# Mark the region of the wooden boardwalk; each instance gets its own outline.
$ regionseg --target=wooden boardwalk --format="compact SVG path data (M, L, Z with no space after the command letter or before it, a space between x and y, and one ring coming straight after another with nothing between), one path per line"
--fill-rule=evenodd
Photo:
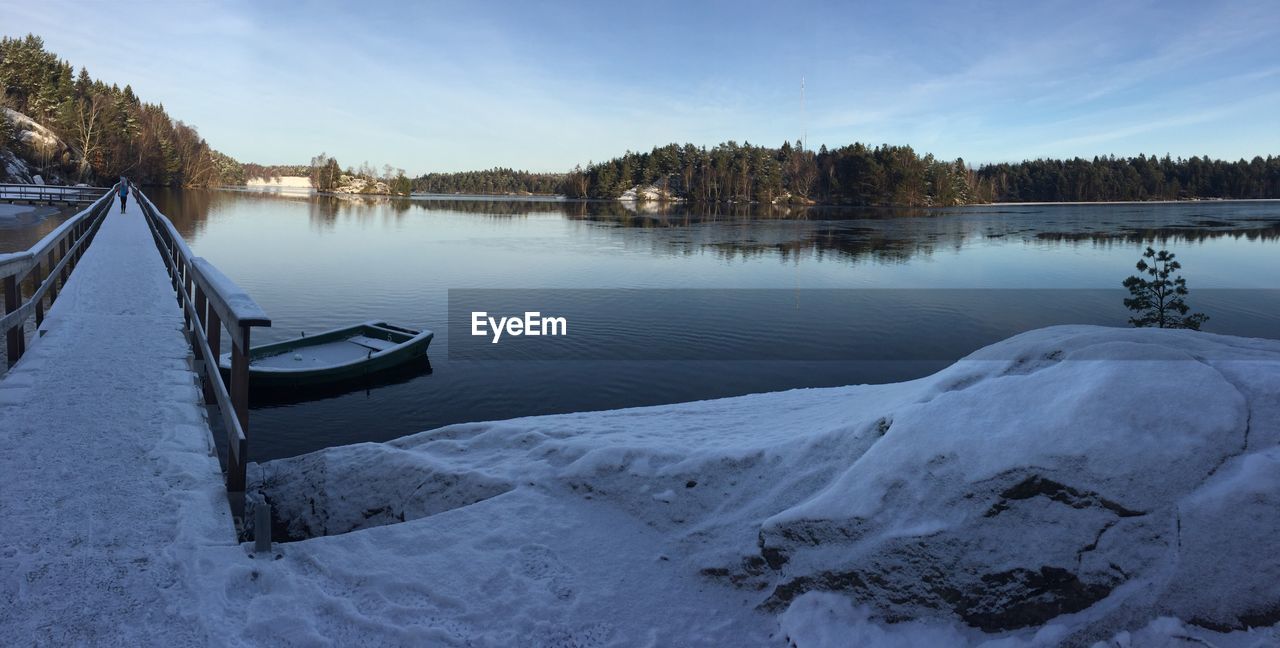
M187 603L194 595L183 558L200 552L199 547L236 545L236 536L219 461L214 452L201 389L191 364L192 349L184 332L184 313L176 304L170 277L136 199L123 215L115 204L39 328L45 335L27 342L26 353L0 382L0 643L22 638L22 643L143 645L157 643L158 637L135 634L162 626L170 630L164 641L172 645L206 644L209 634Z

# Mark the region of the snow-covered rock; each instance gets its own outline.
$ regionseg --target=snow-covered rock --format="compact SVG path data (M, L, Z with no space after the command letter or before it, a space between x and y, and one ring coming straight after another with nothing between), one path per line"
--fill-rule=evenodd
M70 163L72 155L72 149L52 131L23 113L4 107L0 107L4 117L11 125L16 146L0 151L0 167L4 168L0 180L7 183L30 184L47 184L40 171L40 165L58 165ZM54 167L47 171L54 175L49 184L66 184Z
M388 195L391 193L390 186L385 182L378 180L373 181L363 178L350 176L343 174L339 179L338 186L333 189L333 193L340 194L365 194Z
M15 139L24 145L33 149L40 147L46 147L56 150L59 155L68 149L67 145L51 130L37 122L25 114L9 108L0 108L4 112L4 116L12 126Z
M412 572L421 560L404 539L445 533L452 523L491 524L481 545L450 545L447 556L479 581L504 574L499 555L540 532L542 552L585 560L562 576L562 587L607 601L617 582L661 578L665 586L631 592L635 608L711 605L734 619L718 639L738 643L769 624L798 646L819 645L853 626L889 637L1016 641L1007 645L1086 645L1120 636L1162 636L1150 625L1167 616L1201 629L1239 634L1280 620L1280 343L1182 331L1063 326L1028 332L979 351L936 375L905 383L791 391L677 405L455 425L381 444L357 444L263 465L258 477L292 535L337 534L290 544L293 553L347 546L387 569ZM593 558L601 540L593 529L607 519L630 530L611 560ZM606 609L590 620L618 628L648 622L633 610ZM700 642L677 628L663 628L656 643L688 645ZM653 552L663 569L627 553ZM579 529L573 533L541 533L542 526Z
M684 199L675 195L668 190L657 185L635 185L622 193L616 200L627 202L643 202L647 201L658 202L680 202Z
M25 160L8 150L0 150L0 164L3 168L3 176L0 176L0 181L7 183L28 184L32 184L33 176L33 171Z
M1137 605L1216 627L1233 628L1280 620L1280 561L1267 559L1258 535L1280 533L1280 514L1260 515L1248 502L1280 511L1280 483L1259 478L1268 464L1275 468L1275 439L1252 434L1249 392L1262 378L1257 369L1277 367L1235 350L1233 360L1195 333L1076 331L1047 340L1042 332L998 344L943 372L918 402L889 414L885 435L816 495L763 521L760 537L761 553L771 568L768 606L781 608L805 590L843 591L900 619L943 611L988 631L1034 626L1105 601L1117 616ZM1232 551L1234 560L1222 563L1223 550ZM1229 528L1240 542L1220 535Z

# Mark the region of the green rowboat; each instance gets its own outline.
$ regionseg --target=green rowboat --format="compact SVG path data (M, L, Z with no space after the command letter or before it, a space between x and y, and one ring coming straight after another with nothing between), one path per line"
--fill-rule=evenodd
M356 325L251 348L249 367L251 388L269 388L318 385L362 378L399 365L424 354L434 335L430 330L417 331L380 322L371 321ZM230 354L222 354L219 365L224 374L230 373Z

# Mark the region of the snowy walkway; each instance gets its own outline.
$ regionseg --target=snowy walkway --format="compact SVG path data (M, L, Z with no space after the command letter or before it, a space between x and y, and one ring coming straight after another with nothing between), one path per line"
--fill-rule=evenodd
M192 557L210 545L234 546L234 532L195 379L188 365L189 347L181 331L183 322L161 260L140 210L132 200L126 213L113 209L42 326L48 332L0 382L0 612L1 643L43 644L188 645L209 643L209 629L199 619L190 572Z

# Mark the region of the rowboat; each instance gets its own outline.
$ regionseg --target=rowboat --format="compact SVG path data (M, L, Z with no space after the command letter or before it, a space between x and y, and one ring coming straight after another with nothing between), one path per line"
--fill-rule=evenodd
M433 337L431 330L418 331L375 321L355 325L250 348L249 359L250 386L254 388L267 388L317 385L363 378L410 361L424 354ZM222 354L219 365L224 373L230 373L230 354Z

